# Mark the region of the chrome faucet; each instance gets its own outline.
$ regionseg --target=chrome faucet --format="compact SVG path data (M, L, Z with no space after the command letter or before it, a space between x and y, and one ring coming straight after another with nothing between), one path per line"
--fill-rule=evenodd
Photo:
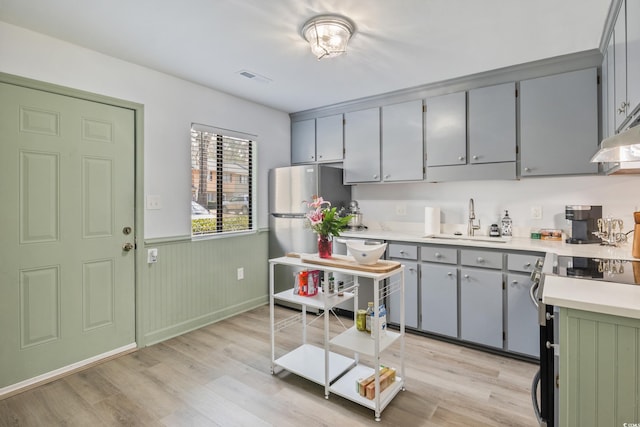
M473 198L470 198L469 203L468 229L467 233L470 237L474 235L474 231L480 229L480 225L479 220L478 220L477 224L473 224L476 219L475 213L474 202Z

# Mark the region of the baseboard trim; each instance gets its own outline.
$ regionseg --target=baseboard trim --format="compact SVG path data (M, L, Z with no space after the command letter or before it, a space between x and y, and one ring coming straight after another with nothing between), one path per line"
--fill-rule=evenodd
M178 323L165 328L150 332L143 337L143 342L140 343L141 346L149 346L175 337L192 331L208 325L228 318L253 309L268 303L268 297L265 295L219 310Z
M137 343L132 343L127 345L86 359L66 366L6 387L0 388L0 401L12 396L72 374L132 352L137 351Z

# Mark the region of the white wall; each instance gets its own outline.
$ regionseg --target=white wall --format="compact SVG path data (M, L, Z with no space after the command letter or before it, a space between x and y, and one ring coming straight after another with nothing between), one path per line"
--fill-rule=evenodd
M189 131L191 122L195 122L257 135L258 147L256 184L257 193L258 227L267 227L267 171L274 167L288 165L290 157L290 123L288 114L214 90L209 89L192 83L15 26L0 22L0 72L17 75L138 103L144 104L144 193L161 196L163 209L155 211L145 211L145 238L169 237L190 235L190 156Z
M598 176L531 178L515 181L486 181L466 182L360 185L352 187L352 197L358 201L363 214L363 222L376 227L378 222L424 222L424 206L441 207L441 222L449 224L467 224L469 199L474 197L476 216L481 220L482 234L487 234L491 223L499 223L505 209L509 210L514 227L521 227L527 234L531 227L571 229L564 217L565 205L583 204L603 205L603 215L623 219L625 232L633 229L633 212L640 210L640 175ZM530 213L532 205L542 207L543 216L541 220L531 220ZM406 207L406 216L397 215L397 207Z

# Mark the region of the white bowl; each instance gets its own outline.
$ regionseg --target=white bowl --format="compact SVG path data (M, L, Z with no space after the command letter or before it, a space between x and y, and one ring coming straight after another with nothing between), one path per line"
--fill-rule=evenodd
M360 242L353 242L347 241L346 244L348 249L348 253L353 256L357 263L367 265L375 264L386 250L387 243L371 245Z

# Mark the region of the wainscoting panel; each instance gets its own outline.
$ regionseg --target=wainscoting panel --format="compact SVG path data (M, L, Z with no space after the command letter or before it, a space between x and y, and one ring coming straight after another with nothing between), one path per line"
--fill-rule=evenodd
M138 291L138 346L145 346L158 342L256 307L268 302L268 231L234 237L192 241L186 240L170 242L145 242L145 249L158 248L158 262L141 266L145 271ZM237 280L237 268L244 268L244 280Z

